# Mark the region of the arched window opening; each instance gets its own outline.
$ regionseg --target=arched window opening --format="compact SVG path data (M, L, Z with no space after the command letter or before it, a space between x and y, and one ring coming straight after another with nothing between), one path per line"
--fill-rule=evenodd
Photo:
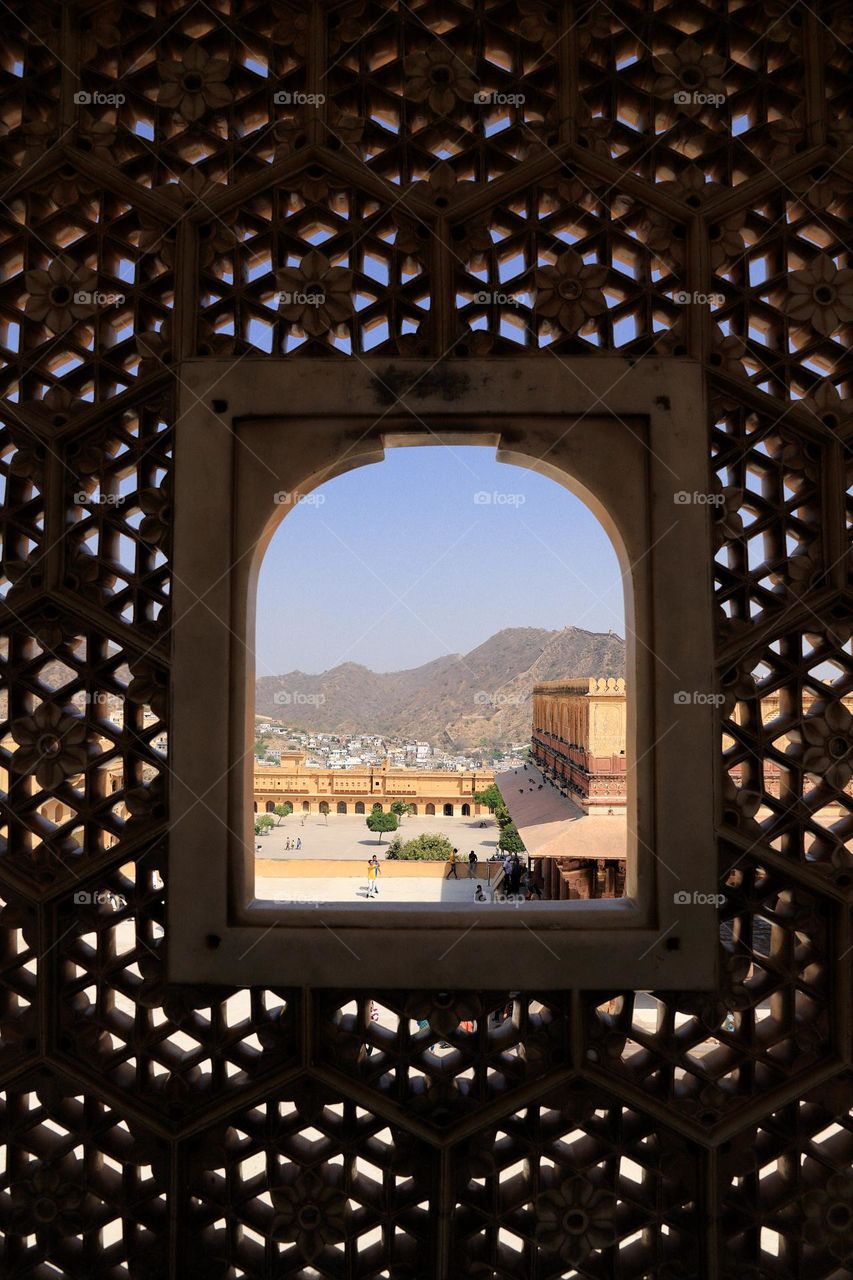
M463 899L460 872L443 878L435 867L464 841L485 868L489 901L500 903L499 883L532 903L623 896L625 882L630 746L627 716L624 580L613 542L589 506L551 476L499 462L484 448L394 449L381 464L322 481L296 498L287 494L275 513L257 570L256 629L256 758L278 754L285 784L308 794L301 811L323 814L321 847L311 854L344 902L362 897L364 876L356 866L343 889L330 864L362 847L385 862L380 895L383 901L403 901L417 878L419 897L444 904ZM323 795L335 790L349 792L353 802L337 802L333 824ZM466 571L448 592L448 568L463 550ZM415 593L397 582L401 557L418 587ZM423 876L414 877L399 855L423 861ZM313 566L295 585L290 570L293 562ZM511 614L499 583L513 581ZM286 842L285 829L275 829L268 842Z

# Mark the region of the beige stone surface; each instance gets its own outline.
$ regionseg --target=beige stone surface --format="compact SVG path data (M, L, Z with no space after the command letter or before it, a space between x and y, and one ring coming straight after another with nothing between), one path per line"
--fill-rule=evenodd
M587 815L549 783L535 766L529 763L526 770L508 771L497 775L496 782L529 853L536 856L591 857L626 857L627 823L624 816Z

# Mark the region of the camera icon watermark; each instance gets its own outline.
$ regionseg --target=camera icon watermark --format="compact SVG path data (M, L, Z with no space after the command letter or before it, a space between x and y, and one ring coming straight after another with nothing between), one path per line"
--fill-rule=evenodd
M724 694L696 690L690 691L680 690L673 694L673 703L678 706L684 706L691 705L720 707L725 704L726 699Z
M110 695L100 690L94 691L87 691L83 696L85 704L92 706L107 706L110 702Z
M326 95L318 93L308 93L300 91L278 90L273 95L273 100L276 105L301 106L319 106L324 104L326 100Z
M96 291L79 290L74 293L73 301L75 305L90 305L101 307L122 305L126 300L126 295L115 293Z
M724 494L693 491L676 491L673 495L674 505L688 505L723 506L726 500Z
M73 898L75 905L83 905L88 906L93 905L108 906L115 911L127 906L127 901L125 897L110 890L102 890L92 891L79 890L74 893Z
M319 507L325 504L326 498L325 494L313 492L306 494L300 494L290 491L278 491L274 496L275 505L286 506L302 505Z
M508 93L497 91L480 90L475 93L473 99L475 105L497 105L520 106L524 105L526 98L524 94L518 93Z
M725 301L724 294L717 292L706 293L699 291L676 290L673 295L673 302L678 305L697 305L713 307L721 307Z
M275 704L281 706L323 706L327 700L324 693L306 693L296 690L276 692L273 698Z
M97 91L77 90L73 96L73 101L76 105L113 107L123 105L127 100L126 95L119 93L106 93Z
M325 294L313 291L309 293L281 291L276 293L273 299L277 307L292 306L292 305L321 307L325 305L326 299Z
M705 893L696 891L690 892L682 890L674 892L673 901L675 905L708 905L720 907L725 903L727 897L723 894Z
M480 290L474 296L472 300L474 304L486 306L491 305L511 306L515 307L519 306L521 301L517 295L498 291Z
M673 101L675 105L694 105L698 106L711 105L718 107L722 107L726 100L726 95L722 93L712 93L695 90L691 91L681 90L673 93Z
M109 494L99 493L90 495L81 490L74 494L74 503L78 506L122 506L126 500L125 496L116 494Z
M520 507L525 504L527 498L524 494L495 491L478 491L473 496L474 505L500 505Z

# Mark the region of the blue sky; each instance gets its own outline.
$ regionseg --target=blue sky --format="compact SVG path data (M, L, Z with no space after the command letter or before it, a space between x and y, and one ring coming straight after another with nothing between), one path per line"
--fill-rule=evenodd
M345 662L359 662L379 672L414 667L445 654L469 651L505 626L529 626L556 629L570 625L624 635L622 584L615 553L599 522L577 498L548 478L495 460L494 449L482 447L389 448L384 462L356 469L316 489L323 502L301 502L283 519L267 551L259 577L256 644L258 676L301 670L315 673Z

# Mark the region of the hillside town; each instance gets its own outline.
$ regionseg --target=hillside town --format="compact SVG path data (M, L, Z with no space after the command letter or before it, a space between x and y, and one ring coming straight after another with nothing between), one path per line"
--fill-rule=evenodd
M255 730L255 759L260 766L280 766L282 756L297 752L304 753L306 768L339 769L386 765L394 769L465 771L470 770L518 768L528 759L530 742L511 743L505 752L484 747L478 750L458 751L432 743L376 734L334 734L299 730L268 720L258 719Z

